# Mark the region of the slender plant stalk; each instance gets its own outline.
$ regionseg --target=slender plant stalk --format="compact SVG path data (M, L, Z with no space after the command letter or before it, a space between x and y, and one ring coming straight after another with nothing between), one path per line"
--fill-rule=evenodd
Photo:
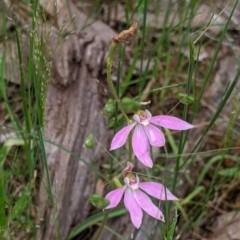
M105 227L107 219L108 219L108 216L109 210L105 210L105 212L103 220L99 230L98 231L98 232L95 238L93 239L96 240L100 239L103 231Z
M121 101L118 96L112 81L111 76L112 63L113 61L114 53L118 44L114 42L113 42L110 47L109 54L107 61L107 78L108 84L116 102L117 102L118 106L120 110L123 115L124 119L126 120L129 125L130 121L122 105Z
M121 66L122 59L124 54L123 53L125 49L121 48L119 48L118 55L119 56L118 63L118 71L117 76L116 91L118 98L120 95L120 82L121 76L122 64ZM116 133L118 125L118 105L119 104L115 103L115 118L114 129L114 133Z
M147 13L147 2L149 1L145 0L144 1L144 8L143 25L143 30L142 34L143 32L141 43L141 55L140 76L142 77L143 75L143 68L144 52L144 47L146 35L146 29ZM146 81L146 78L141 78L143 79L139 82L139 96L143 91L144 85Z
M132 152L133 154L132 144L131 139L132 141L132 134L130 131L128 138L128 161L131 162L132 160Z
M20 36L20 30L16 23L17 28L16 31L16 38L18 54L19 67L20 73L20 78L21 82L20 87L22 97L23 105L23 109L25 120L25 124L26 130L29 134L31 131L31 122L27 105L27 96L25 90L24 74L23 71L22 54L20 43L19 34Z
M180 164L185 144L184 137L185 133L181 132L178 151L178 156L177 158L174 172L175 172L174 176L173 185L173 191L175 190L177 183L178 176L180 168ZM189 95L191 90L192 80L193 73L194 67L194 47L192 43L193 42L189 42L190 56L190 60L188 72L188 79L186 87L186 94ZM184 105L183 119L185 119L186 121L188 109L188 105ZM187 132L186 134L188 134Z

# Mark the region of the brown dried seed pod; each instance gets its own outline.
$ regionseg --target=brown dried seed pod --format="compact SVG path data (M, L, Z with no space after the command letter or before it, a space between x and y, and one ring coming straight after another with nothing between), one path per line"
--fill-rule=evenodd
M138 24L137 22L133 22L129 29L128 30L124 30L114 37L113 36L113 40L117 45L120 42L127 43L125 44L130 43L125 40L130 36L130 35L135 37L135 33L137 29Z

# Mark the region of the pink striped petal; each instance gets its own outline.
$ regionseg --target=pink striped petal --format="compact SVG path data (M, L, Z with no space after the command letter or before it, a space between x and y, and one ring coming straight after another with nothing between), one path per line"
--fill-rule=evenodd
M134 154L135 154L139 161L140 161L146 166L151 168L153 165L152 161L150 157L149 148L149 142L146 134L141 124L137 124L134 130L134 132L132 138L132 145Z
M104 209L108 209L113 208L117 206L121 200L126 188L126 186L119 188L112 191L108 193L105 197L105 199L109 200L110 204Z
M148 124L150 125L144 127L144 129L148 137L148 139L151 145L153 146L160 147L165 145L165 138L163 134L158 128L151 124Z
M130 131L133 129L136 124L137 123L133 123L123 128L119 131L117 132L113 138L111 143L111 147L110 150L114 150L118 148L119 148L124 145L126 141Z
M124 199L124 204L128 211L129 211L131 220L133 224L136 228L139 228L141 226L143 214L142 210L138 204L137 203L133 195L133 191L129 188L127 188L125 192Z
M151 168L153 167L153 162L150 156L149 150L148 152L147 152L140 156L137 156L138 160L143 164L148 167Z
M140 183L139 184L139 188L143 190L150 195L160 200L178 200L168 189L161 184L160 183L150 182L142 182Z
M156 125L173 130L186 130L194 127L194 126L190 124L185 121L178 118L166 115L158 115L160 116L155 116L151 118L150 122Z
M141 208L147 213L151 216L164 222L164 216L162 212L154 205L149 197L144 193L141 190L137 189L138 190L134 190L133 194L136 201Z

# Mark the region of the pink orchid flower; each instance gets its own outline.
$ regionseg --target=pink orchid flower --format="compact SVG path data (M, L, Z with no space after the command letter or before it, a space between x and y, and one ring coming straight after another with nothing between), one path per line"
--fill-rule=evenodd
M134 122L123 128L115 134L112 140L110 150L114 150L123 146L126 142L130 131L134 129L132 140L132 145L133 151L135 155L138 159L140 161L146 166L151 168L154 165L150 156L150 145L157 147L161 147L165 145L165 138L161 130L155 126L164 127L173 130L186 130L194 127L194 126L178 118L172 116L164 115L152 116L148 110L143 111L141 110L133 116Z
M125 186L119 188L112 191L108 193L105 197L110 203L105 209L113 208L117 206L121 200L124 193L124 204L128 211L129 211L131 220L134 226L138 228L141 226L143 214L143 210L151 216L164 222L164 217L163 213L159 210L157 206L155 206L151 200L146 194L146 193L160 200L178 200L170 191L161 184L153 182L139 182L139 179L137 175L135 177L131 172L133 165L128 162L127 167L123 171Z

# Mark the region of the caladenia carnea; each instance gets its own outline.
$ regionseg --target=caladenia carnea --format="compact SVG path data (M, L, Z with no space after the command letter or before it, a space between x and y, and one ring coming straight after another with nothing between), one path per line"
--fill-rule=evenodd
M145 166L152 168L153 162L150 156L150 145L156 147L161 147L165 145L165 138L162 132L158 127L162 127L167 128L173 130L187 130L193 128L194 126L178 118L172 116L166 115L160 115L154 116L147 110L144 111L140 110L133 116L133 122L116 133L112 140L110 150L114 150L123 146L126 142L130 132L133 130L132 141L132 148L135 155L141 163L142 162Z
M118 96L111 78L111 72L115 50L120 43L127 43L127 38L130 36L134 36L137 28L137 24L135 21L128 30L123 31L113 38L113 41L110 47L109 54L107 61L107 79L110 89L115 101L118 105L123 117L126 121L128 125L116 133L112 140L110 150L114 150L123 146L126 142L128 138L130 143L129 150L129 159L132 160L132 150L137 158L147 167L153 167L153 162L150 155L150 145L156 147L161 147L165 145L165 138L159 127L163 127L173 130L187 130L193 128L193 126L185 121L175 117L167 115L160 115L154 116L147 110L140 110L135 113L133 117L133 121L129 119L125 111L122 103ZM136 228L140 227L142 223L143 211L144 211L154 218L164 222L164 216L160 209L152 202L148 195L149 195L161 201L170 201L179 200L163 185L156 182L141 182L137 174L132 173L133 164L127 161L127 167L122 172L124 180L124 185L108 193L104 198L109 201L109 205L103 209L110 209L117 206L123 197L125 207L126 207L130 214L131 221ZM98 235L99 237L104 227L104 220ZM106 210L104 219L107 219L107 212ZM139 103L145 105L149 103ZM133 134L129 133L133 130Z
M122 172L124 179L125 185L112 191L108 193L105 197L110 203L105 209L110 209L116 207L120 202L124 194L124 204L128 211L129 211L131 220L134 226L138 228L141 226L143 214L143 210L148 214L154 218L160 220L164 222L164 216L161 210L157 206L153 204L152 200L147 196L147 194L161 201L167 201L167 200L171 201L178 200L171 192L160 183L152 182L140 182L138 175L135 175L132 173L133 165L132 163L128 162L126 168Z

